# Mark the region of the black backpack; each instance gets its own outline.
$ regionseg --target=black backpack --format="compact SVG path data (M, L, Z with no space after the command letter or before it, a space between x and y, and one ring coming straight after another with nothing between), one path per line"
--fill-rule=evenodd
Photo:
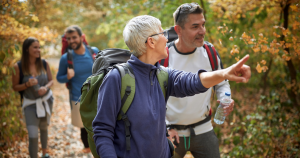
M22 84L22 81L24 77L24 75L22 71L22 68L21 61L18 61L17 63L19 70L19 76L20 76L19 80L19 84ZM20 97L21 103L21 107L22 105L23 95L24 91L19 91L20 96L21 98ZM45 60L43 59L42 58L42 62L45 69L47 72L47 64Z

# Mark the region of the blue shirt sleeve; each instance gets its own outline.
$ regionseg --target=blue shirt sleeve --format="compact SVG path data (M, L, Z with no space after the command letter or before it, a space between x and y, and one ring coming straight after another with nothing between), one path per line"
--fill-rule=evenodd
M97 154L102 156L100 158L113 157L118 158L114 146L113 142L114 138L114 131L117 119L117 115L121 108L121 98L120 94L121 86L121 77L117 69L114 69L108 73L104 78L102 83L99 89L97 104L97 114L92 124L94 133L93 137L95 142Z
M66 53L64 54L63 54L60 60L59 65L58 72L56 77L58 82L63 83L64 83L68 82L67 75L67 66L68 68L67 59L67 53Z
M201 69L196 73L186 72L168 68L169 79L168 80L168 87L167 96L181 97L192 96L196 94L205 92L209 89L203 86L199 77L199 74L203 72L206 72L206 70Z
M94 54L98 54L99 50L97 47L91 47L91 48L94 52Z

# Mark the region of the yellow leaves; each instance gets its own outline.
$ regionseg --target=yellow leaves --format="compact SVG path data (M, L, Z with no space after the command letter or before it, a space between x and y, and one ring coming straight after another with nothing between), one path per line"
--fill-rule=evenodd
M224 27L220 26L217 28L218 30L223 29L223 28Z
M266 52L267 50L268 52L269 47L268 49L267 45L262 45L261 48L262 53Z
M282 32L282 34L285 36L287 36L287 34L289 30L288 29L284 29L283 27Z
M262 69L259 63L257 61L257 64L256 69L258 73L261 73L262 71Z
M44 46L45 45L45 41L41 40L39 42L41 46Z
M266 67L265 64L266 62L263 60L260 62L265 66L261 66L258 61L257 64L256 69L258 73L259 73L263 72L261 71L266 72L268 69L267 65Z
M239 54L239 49L238 51L237 45L234 45L232 48L232 50L230 52L231 55L238 54Z
M260 48L258 46L254 46L253 48L252 46L252 50L256 53L260 51Z
M283 54L282 56L282 60L283 59L287 61L288 61L292 58L291 57L286 55L287 54Z
M267 63L265 62L267 61L263 60L260 62L264 65Z
M238 62L240 60L239 57L240 56L236 57L235 56L235 60Z
M232 36L228 39L231 41L233 41L234 40Z
M294 35L292 38L292 40L294 45L296 45L297 39Z
M2 74L6 74L7 70L7 68L6 67L2 67Z
M296 30L299 25L300 27L300 22L296 21L294 21L293 25L292 23L293 30Z
M37 16L33 15L32 18L33 21L38 22L39 20Z
M291 5L290 8L293 9L291 10L296 12L298 9L299 8L295 5Z
M263 38L263 34L261 32L259 35L260 38Z
M277 37L278 38L281 36L279 35L275 32L273 32L273 36Z
M221 39L219 39L219 42L222 46L222 42Z

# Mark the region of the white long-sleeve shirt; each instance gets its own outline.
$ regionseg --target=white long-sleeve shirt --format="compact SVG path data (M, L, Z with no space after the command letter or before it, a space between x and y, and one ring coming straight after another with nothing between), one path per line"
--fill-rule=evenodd
M166 122L167 124L186 125L196 123L204 119L209 115L211 107L210 102L212 87L204 93L197 94L193 96L182 98L170 97L167 103ZM188 53L180 53L176 48L173 41L169 49L169 67L174 69L181 70L188 72L196 73L200 69L204 69L208 71L212 71L209 58L206 51L203 47L198 47L195 51ZM225 94L225 92L231 92L230 87L228 81L223 81L215 86L216 94L218 99L221 99ZM209 121L199 126L196 126L194 129L196 135L200 134L205 133L213 129L211 121ZM179 136L190 136L190 129L184 130L177 130ZM219 56L218 58L218 69L221 69ZM212 112L212 116L213 114L216 112Z

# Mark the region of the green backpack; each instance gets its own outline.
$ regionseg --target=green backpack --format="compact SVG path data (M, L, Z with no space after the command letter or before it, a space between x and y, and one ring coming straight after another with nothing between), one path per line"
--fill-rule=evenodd
M130 106L134 97L135 93L135 79L133 71L129 64L125 63L130 57L130 53L128 50L118 49L105 49L107 50L100 51L97 55L95 61L93 65L93 73L84 83L81 89L80 112L84 127L88 133L88 141L90 149L92 153L95 158L100 158L96 151L95 143L93 138L94 132L93 133L92 123L97 113L97 104L98 92L101 85L106 74L113 68L117 68L121 76L121 101L122 107L119 113L117 120L123 120L125 124L125 131L124 136L126 136L126 146L127 150L130 150L130 136L131 138L130 129L130 122L127 117L126 113ZM157 76L159 83L165 98L166 96L168 78L168 74L164 67L160 67L157 72Z

